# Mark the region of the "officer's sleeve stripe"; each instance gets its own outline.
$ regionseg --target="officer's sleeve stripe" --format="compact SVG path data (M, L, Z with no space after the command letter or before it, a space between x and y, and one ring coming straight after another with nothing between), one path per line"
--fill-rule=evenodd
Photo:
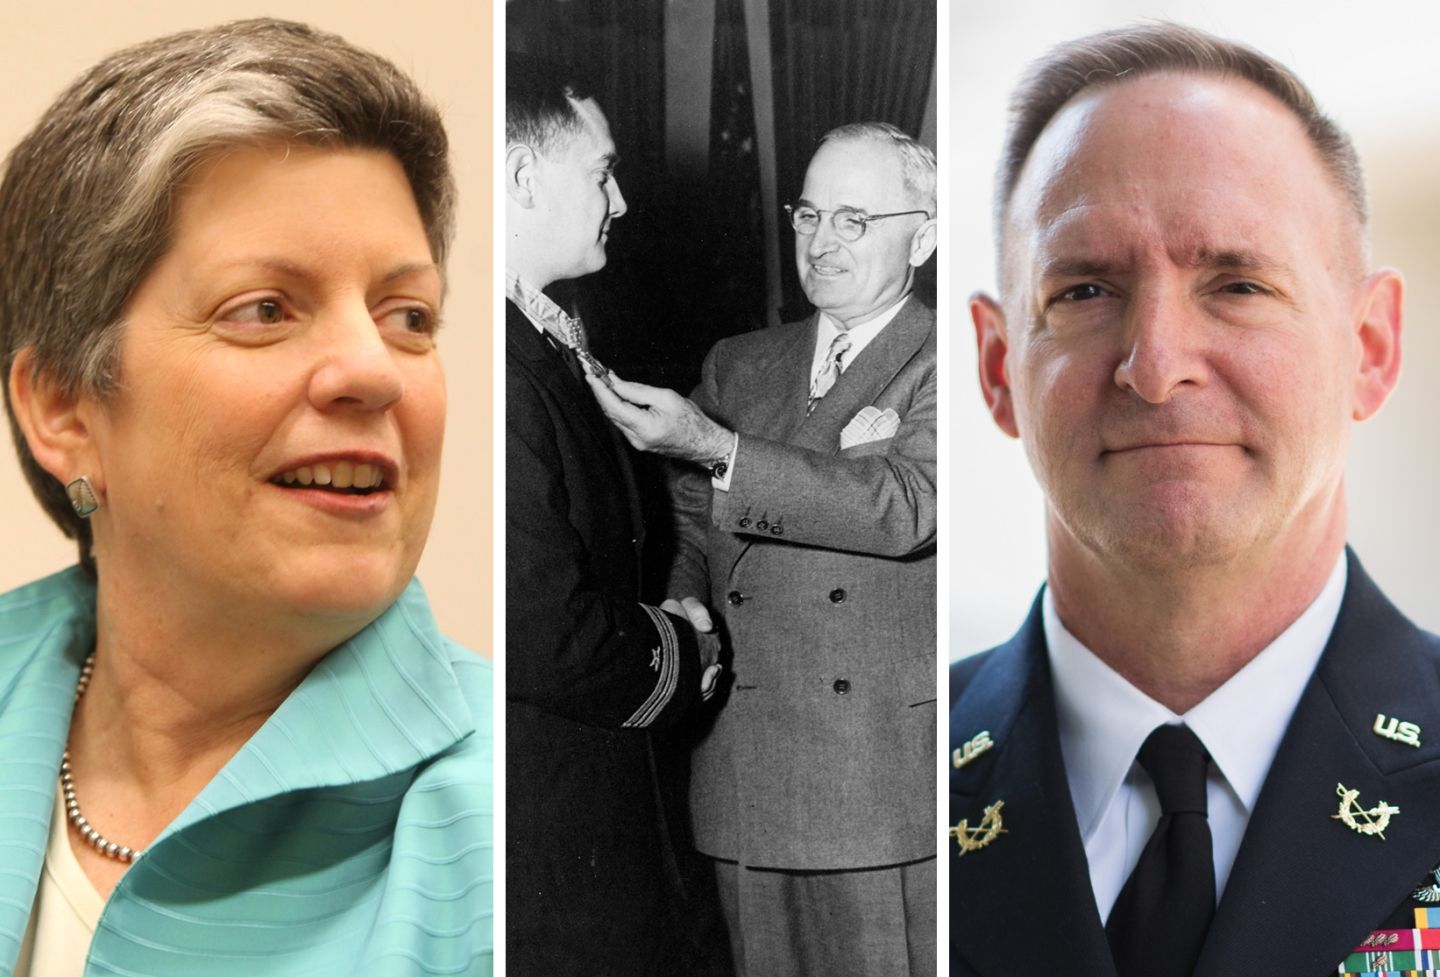
M647 699L632 716L623 723L622 727L646 727L652 723L673 697L680 670L679 655L680 643L671 620L666 613L653 606L641 604L641 608L649 614L660 646L651 653L658 654L658 660L651 665L659 672L657 684Z

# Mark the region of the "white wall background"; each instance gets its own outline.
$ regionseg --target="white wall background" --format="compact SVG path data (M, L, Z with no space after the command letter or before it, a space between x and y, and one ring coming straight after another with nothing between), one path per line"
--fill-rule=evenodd
M1145 20L1171 19L1251 44L1287 64L1308 84L1323 108L1351 132L1365 165L1371 198L1374 260L1404 271L1408 285L1401 385L1379 416L1355 429L1348 477L1352 542L1373 577L1414 621L1440 631L1440 333L1435 322L1440 305L1440 62L1433 47L1440 30L1440 6L1391 0L1362 3L1315 0L1303 5L1258 3L1253 0L1086 0L1070 3L966 1L952 4L949 17L948 200L950 268L946 375L946 441L952 453L944 484L951 507L946 537L951 657L958 657L1003 641L1017 628L1044 576L1043 504L1019 443L1002 436L991 423L980 395L966 299L973 289L995 289L989 206L993 172L1002 145L1007 98L1025 66L1057 43L1095 31Z

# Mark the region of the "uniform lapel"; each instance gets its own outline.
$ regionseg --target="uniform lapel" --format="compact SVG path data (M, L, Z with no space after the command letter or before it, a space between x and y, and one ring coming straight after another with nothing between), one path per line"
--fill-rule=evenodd
M986 730L996 745L959 768L950 767L950 828L963 818L972 829L983 819L985 808L1001 801L1004 831L985 847L962 854L953 836L945 841L950 867L952 976L999 977L1016 974L1071 973L1097 977L1114 977L1113 963L1093 897L1087 864L1063 767L1039 599L1023 627L1011 642L992 653L951 709L952 748Z
M1332 636L1297 708L1257 802L1196 972L1199 977L1223 977L1273 963L1283 951L1285 973L1333 973L1336 965L1399 906L1440 860L1440 708L1437 643L1406 620L1375 587L1351 552L1344 601ZM1369 809L1383 801L1398 808L1382 838L1360 834L1337 819L1337 783L1359 791L1358 806ZM1377 712L1421 725L1421 748L1383 738L1372 731Z
M566 409L567 413L580 419L599 443L607 448L605 453L618 461L620 455L614 450L617 436L609 422L605 419L589 390L583 387L570 372L557 351L549 347L546 340L513 303L507 301L507 344L512 353L530 365L531 371Z
M601 447L601 454L608 458L615 469L614 473L625 486L637 554L643 545L643 521L635 478L628 454L628 447L622 437L604 416L590 391L579 383L565 365L558 352L550 347L546 340L517 306L506 300L507 346L511 354L530 365L530 370L558 402L564 405L569 415L579 418Z
M912 296L896 316L871 342L845 371L808 417L804 417L802 402L801 414L803 421L792 442L802 448L831 452L838 450L840 432L859 410L872 403L922 347L933 329L933 316ZM814 334L812 330L809 354L813 356ZM807 360L806 396L808 400L808 364Z

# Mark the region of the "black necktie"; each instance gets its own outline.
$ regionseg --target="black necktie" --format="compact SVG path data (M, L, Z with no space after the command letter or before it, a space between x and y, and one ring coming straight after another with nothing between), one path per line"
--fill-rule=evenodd
M1206 776L1209 757L1203 745L1186 726L1164 725L1153 731L1139 750L1138 761L1153 780L1161 807L1161 817L1116 902L1105 927L1119 977L1191 977L1215 910L1215 884L1211 836L1207 814Z

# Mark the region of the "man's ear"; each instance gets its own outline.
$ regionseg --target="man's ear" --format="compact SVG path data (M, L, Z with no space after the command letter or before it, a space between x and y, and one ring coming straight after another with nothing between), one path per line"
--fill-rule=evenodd
M36 368L33 347L25 347L15 356L8 380L10 397L18 425L31 453L40 466L64 484L81 475L87 475L97 493L104 494L104 474L101 470L91 424L93 403L89 398L65 392L47 372Z
M969 307L975 330L978 356L978 370L982 393L995 423L1007 435L1018 438L1019 433L1016 421L1007 364L1008 343L1004 313L998 302L984 293L976 292L970 298Z
M507 195L521 207L527 209L535 207L536 169L539 159L533 148L519 143L507 146L504 164L504 184Z
M912 235L909 258L910 265L917 268L923 265L935 251L937 244L937 231L938 221L934 219L927 219Z
M1354 389L1352 415L1355 420L1365 420L1377 412L1396 385L1401 364L1401 347L1403 280L1396 270L1383 268L1369 275L1361 286L1355 319L1355 330L1358 341L1358 358Z

